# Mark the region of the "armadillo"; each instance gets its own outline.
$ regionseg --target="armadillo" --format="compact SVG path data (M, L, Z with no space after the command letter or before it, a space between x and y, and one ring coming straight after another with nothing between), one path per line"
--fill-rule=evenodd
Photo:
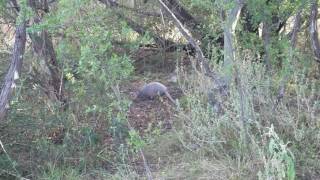
M152 82L147 84L138 92L137 99L145 100L146 99L153 99L157 96L159 95L162 96L164 95L168 97L170 101L174 103L175 105L175 101L170 95L166 86L158 82Z

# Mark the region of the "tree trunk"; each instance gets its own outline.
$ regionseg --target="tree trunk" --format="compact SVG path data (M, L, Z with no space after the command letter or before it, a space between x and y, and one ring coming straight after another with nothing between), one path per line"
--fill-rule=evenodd
M39 56L44 58L47 66L49 70L49 74L50 76L48 80L48 85L52 87L46 87L46 94L51 98L59 101L63 103L65 103L66 99L64 92L64 84L57 60L55 52L51 38L48 33L44 30L39 34L41 35L37 35L37 33L32 34L30 33L29 35L32 40L33 46L33 48L35 51Z
M223 75L224 80L229 87L232 79L232 75L234 74L236 83L236 87L238 91L240 99L239 98L240 108L240 121L242 125L241 130L241 135L243 139L244 145L247 149L249 140L248 133L248 127L247 129L248 124L247 119L248 119L246 110L245 109L246 102L247 100L245 96L244 91L241 80L240 72L236 66L234 66L236 58L236 52L234 44L235 40L235 29L238 21L240 17L241 11L244 4L243 0L236 0L235 5L232 9L226 11L226 13L221 15L224 21L224 61L223 65L224 69L224 77ZM234 1L226 0L226 4Z
M34 33L29 33L30 38L31 38L33 46L33 48L37 54L45 59L46 66L48 67L49 71L49 77L45 83L49 85L45 88L46 93L50 98L51 99L57 100L63 103L66 103L66 98L64 92L64 84L62 76L54 48L51 37L50 36L46 30L42 30L39 36L38 32ZM37 14L37 6L48 11L49 11L49 6L47 0L42 0L39 5L38 5L34 2L30 1L29 3L32 9L34 10L35 14ZM35 24L39 24L41 21L41 16L39 13L34 19Z
M10 66L4 80L4 83L1 90L0 99L0 121L1 119L2 121L6 114L6 110L8 109L9 102L11 98L12 94L13 91L16 86L16 82L19 78L24 54L26 41L26 22L22 22L21 24L17 26L16 30L14 47Z
M233 43L234 43L235 29L240 16L241 10L243 6L243 2L244 1L241 0L237 1L235 7L231 9L226 11L226 17L223 13L222 17L225 23L224 24L224 61L223 66L225 71L224 78L228 85L229 84L231 80L232 69L235 59L235 51ZM229 2L230 1L226 2L229 3Z
M299 30L300 32L301 20L301 14L302 10L300 9L296 15L295 18L294 25L292 30L291 37L290 36L291 43L290 43L292 48L294 49L295 48L298 34Z
M270 55L270 46L271 40L270 42L271 34L271 30L270 28L271 24L267 22L264 22L263 24L262 33L263 45L265 53L264 60L264 64L265 62L267 72L270 72L271 68Z
M296 43L299 30L300 32L301 22L301 17L302 7L297 13L295 17L293 28L291 32L290 43L291 45L289 53L289 60L292 61L294 57L293 53L296 46ZM275 104L273 108L274 111L275 109L283 98L285 94L285 89L289 74L285 74L282 80L281 80Z
M311 6L310 24L310 32L311 42L311 46L315 55L317 63L318 62L320 62L320 46L318 37L317 26L317 22L318 5L317 0L313 0Z
M64 92L64 86L63 79L60 72L56 56L53 45L52 40L48 33L44 29L39 35L36 33L29 33L29 37L31 38L35 52L41 57L44 57L47 66L50 72L49 75L49 79L45 86L45 93L51 98L49 99L54 99L64 103L66 102L66 98ZM37 14L39 7L46 12L50 11L49 10L49 5L47 0L36 1L32 0L28 0L28 6L32 8L36 15L33 19L35 23L40 23L41 19L41 15ZM16 11L19 12L20 8L15 0L10 0L16 7Z

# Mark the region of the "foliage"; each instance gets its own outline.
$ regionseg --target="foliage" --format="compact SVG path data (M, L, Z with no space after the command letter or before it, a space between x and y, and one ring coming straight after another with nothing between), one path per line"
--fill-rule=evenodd
M142 148L145 144L143 140L141 139L139 135L135 130L131 130L130 132L129 130L129 136L128 143L133 149L133 150L137 151Z
M51 164L48 165L48 170L43 173L42 177L39 178L44 179L52 180L61 179L65 179L76 180L81 178L79 177L81 177L77 171L77 170L69 168L69 167L64 168L62 167L56 167L55 165Z
M21 9L20 13L15 14L8 1L0 0L0 20L5 24L13 21L17 24L29 19L28 33L48 32L54 46L58 61L54 68L61 70L59 77L64 80L64 90L68 96L64 109L56 100L49 97L43 92L52 90L37 80L38 76L44 76L40 70L51 67L32 50L32 39L25 53L22 78L16 85L14 97L11 101L7 119L0 123L1 141L0 160L1 178L60 179L141 179L145 177L146 166L150 166L154 179L288 179L302 178L317 179L320 166L318 152L320 148L319 104L319 66L314 61L307 34L309 1L280 1L250 0L246 1L234 37L234 52L235 60L229 70L232 78L226 97L220 97L217 84L210 78L192 67L197 58L188 56L181 52L170 53L171 47L160 50L154 47L152 38L180 37L166 13L158 13L159 5L156 1L141 2L136 0L137 9L126 7L122 0L119 7L106 7L100 1L80 0L63 0L50 2L50 12L45 12L41 9L33 10L29 7L26 0L18 1ZM223 33L225 11L232 10L236 1L214 0L185 0L177 2L196 19L197 27L186 23L185 27L201 46L212 68L217 75L226 70L221 67L224 52ZM169 105L162 101L155 101L154 107L147 102L132 102L128 97L130 92L136 91L143 81L164 81L175 98L179 99L178 107ZM290 39L291 19L301 8L306 16L302 17L302 23L295 48L291 47ZM169 74L164 69L172 69L171 64L176 64L178 84L167 82ZM142 125L135 130L128 124L129 113L137 113L136 120ZM270 42L265 42L261 32L261 24L270 25ZM4 76L9 56L0 56L1 70L0 75ZM11 52L13 43L9 40L1 47L0 52ZM163 62L154 64L153 71L147 72L144 67L144 63ZM285 88L285 96L277 103L279 90L282 84ZM267 52L270 57L271 69L267 70L264 63ZM32 24L36 14L42 18L40 23ZM144 28L145 33L137 33L132 28ZM145 153L146 163L142 165L141 153ZM50 72L43 78L50 83ZM170 122L170 128L162 127L166 121ZM223 112L217 112L217 104L221 105ZM158 110L163 106L167 107L166 111ZM284 21L284 28L278 29ZM1 30L1 37L7 33ZM162 115L160 121L156 114ZM173 39L179 43L185 41ZM148 119L143 118L149 113Z
M268 148L268 153L269 155L265 158L264 171L263 173L261 172L258 173L259 179L287 179L291 180L295 179L295 167L294 158L292 152L287 148L287 144L284 144L275 132L273 126L270 126L268 134L267 132L267 137L270 138Z

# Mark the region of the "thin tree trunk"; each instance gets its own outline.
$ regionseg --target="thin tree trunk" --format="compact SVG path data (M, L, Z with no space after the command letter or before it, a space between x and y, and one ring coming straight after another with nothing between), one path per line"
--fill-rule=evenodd
M235 0L235 7L229 10L227 10L225 14L221 14L224 21L224 63L223 65L225 73L223 78L228 86L230 84L232 77L234 73L236 82L237 88L240 98L239 103L240 101L240 121L242 125L241 130L241 134L245 147L248 147L248 142L249 138L248 135L247 120L247 116L245 108L246 103L246 98L244 92L245 92L242 85L240 73L237 68L238 67L234 66L236 58L236 52L234 43L235 41L235 29L240 17L241 11L244 4L243 0ZM230 0L226 0L226 3L230 3Z
M12 94L13 91L16 86L16 82L19 78L24 54L26 41L26 22L22 22L21 24L17 26L16 30L14 48L10 66L4 80L4 83L1 90L0 99L0 121L1 119L2 121L6 114Z
M63 103L63 104L66 103L66 97L64 93L64 84L62 76L54 48L52 41L52 39L46 30L42 30L39 36L38 32L34 33L29 33L29 35L32 41L34 50L39 56L44 58L47 66L49 70L49 78L46 79L48 84L46 88L46 94L52 99L57 100ZM41 21L41 15L37 14L36 4L35 1L30 0L29 3L30 7L35 11L36 17L34 18L34 22L38 25ZM49 11L49 6L47 0L42 0L38 6L47 11Z
M291 43L290 43L292 48L295 48L298 34L299 30L300 32L301 22L301 15L302 9L300 9L297 13L295 17L294 25L292 31L290 41L291 39Z
M311 6L310 24L310 28L311 46L312 48L317 62L320 62L320 46L318 37L317 26L317 20L318 8L318 4L317 0L313 0Z
M292 61L293 59L293 52L296 46L296 43L299 30L300 32L301 21L301 17L302 7L297 13L295 17L294 24L291 34L290 43L291 45L289 53L289 61ZM278 94L276 100L276 102L273 108L274 111L275 109L283 98L285 94L285 90L287 81L289 77L288 76L286 73L280 83L280 85L278 90Z
M32 41L34 49L39 56L44 57L47 66L50 72L50 76L49 78L48 85L46 85L46 94L52 99L58 100L64 104L66 102L66 98L64 92L64 86L63 79L59 67L51 38L47 32L44 29L39 35L36 33L28 33ZM37 8L41 7L40 8L46 12L50 11L49 10L49 5L47 0L43 0L39 2L34 0L28 0L28 4L34 11L36 15L33 19L34 19L35 23L40 23L41 20L40 15L37 15ZM16 7L16 11L19 12L20 8L15 0L10 0Z
M243 0L236 0L236 4L234 8L227 10L226 15L222 15L223 20L225 20L224 27L224 61L223 65L225 72L224 78L228 85L230 83L231 79L232 69L235 59L235 51L233 43L234 43L235 29L237 24L240 17L241 10L243 6Z
M63 103L65 103L66 99L64 92L64 84L63 80L57 60L56 55L51 38L48 33L44 30L39 34L41 35L37 35L37 33L29 34L32 40L34 50L39 56L44 58L47 66L49 70L49 74L50 76L48 80L49 87L50 86L52 86L52 88L48 87L46 94L51 98L53 98ZM53 89L53 92L49 92L52 91Z
M263 23L262 34L263 44L265 53L264 60L264 64L265 62L267 72L270 72L271 68L270 55L270 44L271 40L270 42L271 35L270 34L271 32L270 25L271 27L270 23L266 22Z

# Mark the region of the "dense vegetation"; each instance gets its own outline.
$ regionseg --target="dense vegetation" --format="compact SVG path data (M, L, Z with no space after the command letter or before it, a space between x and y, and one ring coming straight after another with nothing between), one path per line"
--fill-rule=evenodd
M318 12L318 0L310 0L148 0L0 0L0 81L1 85L0 104L0 179L239 179L320 179L320 174L320 70L320 47L317 30ZM134 96L144 84L157 80L167 86L176 103L171 103L165 96L151 100L137 101Z

